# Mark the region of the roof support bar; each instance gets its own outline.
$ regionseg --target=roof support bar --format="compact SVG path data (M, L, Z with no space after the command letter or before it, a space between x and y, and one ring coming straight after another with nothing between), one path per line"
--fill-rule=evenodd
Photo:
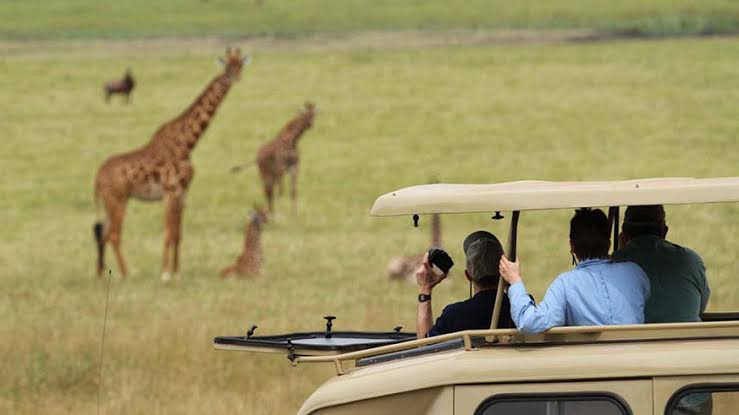
M619 237L618 239L619 231L619 223L620 221L619 216L620 206L613 206L609 208L608 218L609 222L613 229L612 244L614 254L619 248Z
M520 211L513 211L511 220L508 243L507 256L511 261L516 261L517 230L517 228ZM498 323L503 300L504 291L507 287L505 280L501 277L498 284L491 322L491 329L495 329L498 327Z

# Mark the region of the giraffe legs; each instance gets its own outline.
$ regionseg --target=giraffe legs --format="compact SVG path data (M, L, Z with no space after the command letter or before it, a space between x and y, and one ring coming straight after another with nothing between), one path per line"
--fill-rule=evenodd
M104 198L108 222L103 227L103 252L105 243L111 242L122 277L125 279L127 275L127 268L126 263L121 251L122 224L125 213L126 201L114 200L110 197Z
M281 176L275 180L275 186L277 189L277 193L281 198L283 194L283 177Z
M293 215L297 214L297 184L298 166L297 164L290 167L289 171L291 188L290 189L290 194L292 206L292 211Z
M268 208L270 215L274 214L274 181L270 178L263 180L263 184L265 196L267 200Z
M165 201L165 234L162 264L162 281L167 282L171 279L170 268L170 263L172 265L171 270L175 277L175 279L179 279L179 245L181 234L181 218L184 205L182 196L173 194L167 194ZM170 262L170 251L172 251L172 261Z

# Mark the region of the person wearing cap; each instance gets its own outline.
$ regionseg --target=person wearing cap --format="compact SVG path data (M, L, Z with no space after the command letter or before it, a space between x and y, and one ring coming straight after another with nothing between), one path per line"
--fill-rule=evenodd
M639 266L631 262L614 263L609 259L610 237L610 226L605 214L600 209L578 209L571 221L569 240L573 261L576 265L573 269L558 276L548 289L543 300L537 305L529 298L520 273L519 261L513 262L502 256L500 263L500 274L510 285L508 292L512 319L520 331L528 333L539 333L556 326L577 326L639 324L644 322L644 306L650 291L650 285L646 275Z
M418 291L417 324L416 328L417 338L428 337L470 329L486 329L490 327L494 302L496 297L499 275L498 264L503 254L503 248L497 237L489 232L480 230L468 235L463 244L466 261L465 277L471 284L475 295L467 300L447 305L432 326L433 318L431 296L433 288L446 278L447 274L439 275L433 273L426 253L422 265L416 272ZM504 296L499 324L499 328L514 328L513 323L510 318L510 305Z
M706 276L706 268L700 256L691 250L665 240L668 230L665 218L665 211L662 205L650 206L633 206L627 207L621 233L619 236L621 249L613 254L614 261L629 261L638 264L648 276L651 286L651 295L645 306L645 323L694 322L701 321L701 314L705 311L711 292Z

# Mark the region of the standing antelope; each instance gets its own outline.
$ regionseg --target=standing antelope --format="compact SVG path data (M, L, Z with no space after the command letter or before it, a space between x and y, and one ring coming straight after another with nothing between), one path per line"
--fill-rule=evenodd
M125 95L125 102L128 103L130 99L130 95L135 85L135 81L133 77L130 69L127 69L125 73L123 78L119 80L110 81L104 85L105 97L106 103L109 102L110 98L113 94L120 94Z
M235 274L243 276L260 274L262 263L262 254L261 237L262 225L267 222L266 211L256 206L255 208L249 215L249 220L245 228L244 247L241 255L237 258L235 263L223 269L220 274L223 278Z
M415 275L415 271L422 265L425 252L420 254L409 256L400 256L392 258L389 262L386 271L389 278L393 280L404 279L413 280ZM432 214L431 221L431 246L441 248L441 227L439 214Z
M225 58L220 60L224 67L223 73L215 77L189 107L177 117L159 128L149 142L139 149L110 157L101 165L96 176L94 189L96 204L102 201L105 211L105 220L96 222L94 228L98 250L97 273L99 277L104 267L104 254L106 242L111 242L123 277L127 276L127 268L121 250L122 225L127 201L132 198L148 201L165 200L165 233L162 263L162 280L166 282L171 278L170 270L179 278L179 247L181 232L181 223L185 196L194 174L190 154L209 124L232 85L239 80L242 67L249 59L248 55L242 57L239 48L232 52L227 48Z
M314 118L317 111L313 102L306 102L303 111L288 122L273 140L261 146L258 151L256 161L262 181L264 193L267 200L269 213L274 214L274 189L277 185L280 195L282 191L282 183L285 173L290 173L291 185L290 194L292 201L293 214L297 208L297 178L299 161L298 142L304 132L312 127ZM244 165L231 168L231 172L238 172Z

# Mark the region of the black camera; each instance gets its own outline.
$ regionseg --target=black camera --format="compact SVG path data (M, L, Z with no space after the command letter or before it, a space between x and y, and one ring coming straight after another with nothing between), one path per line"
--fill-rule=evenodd
M434 274L439 275L447 274L454 264L453 260L451 258L448 253L441 249L437 248L431 248L428 252L428 260Z

